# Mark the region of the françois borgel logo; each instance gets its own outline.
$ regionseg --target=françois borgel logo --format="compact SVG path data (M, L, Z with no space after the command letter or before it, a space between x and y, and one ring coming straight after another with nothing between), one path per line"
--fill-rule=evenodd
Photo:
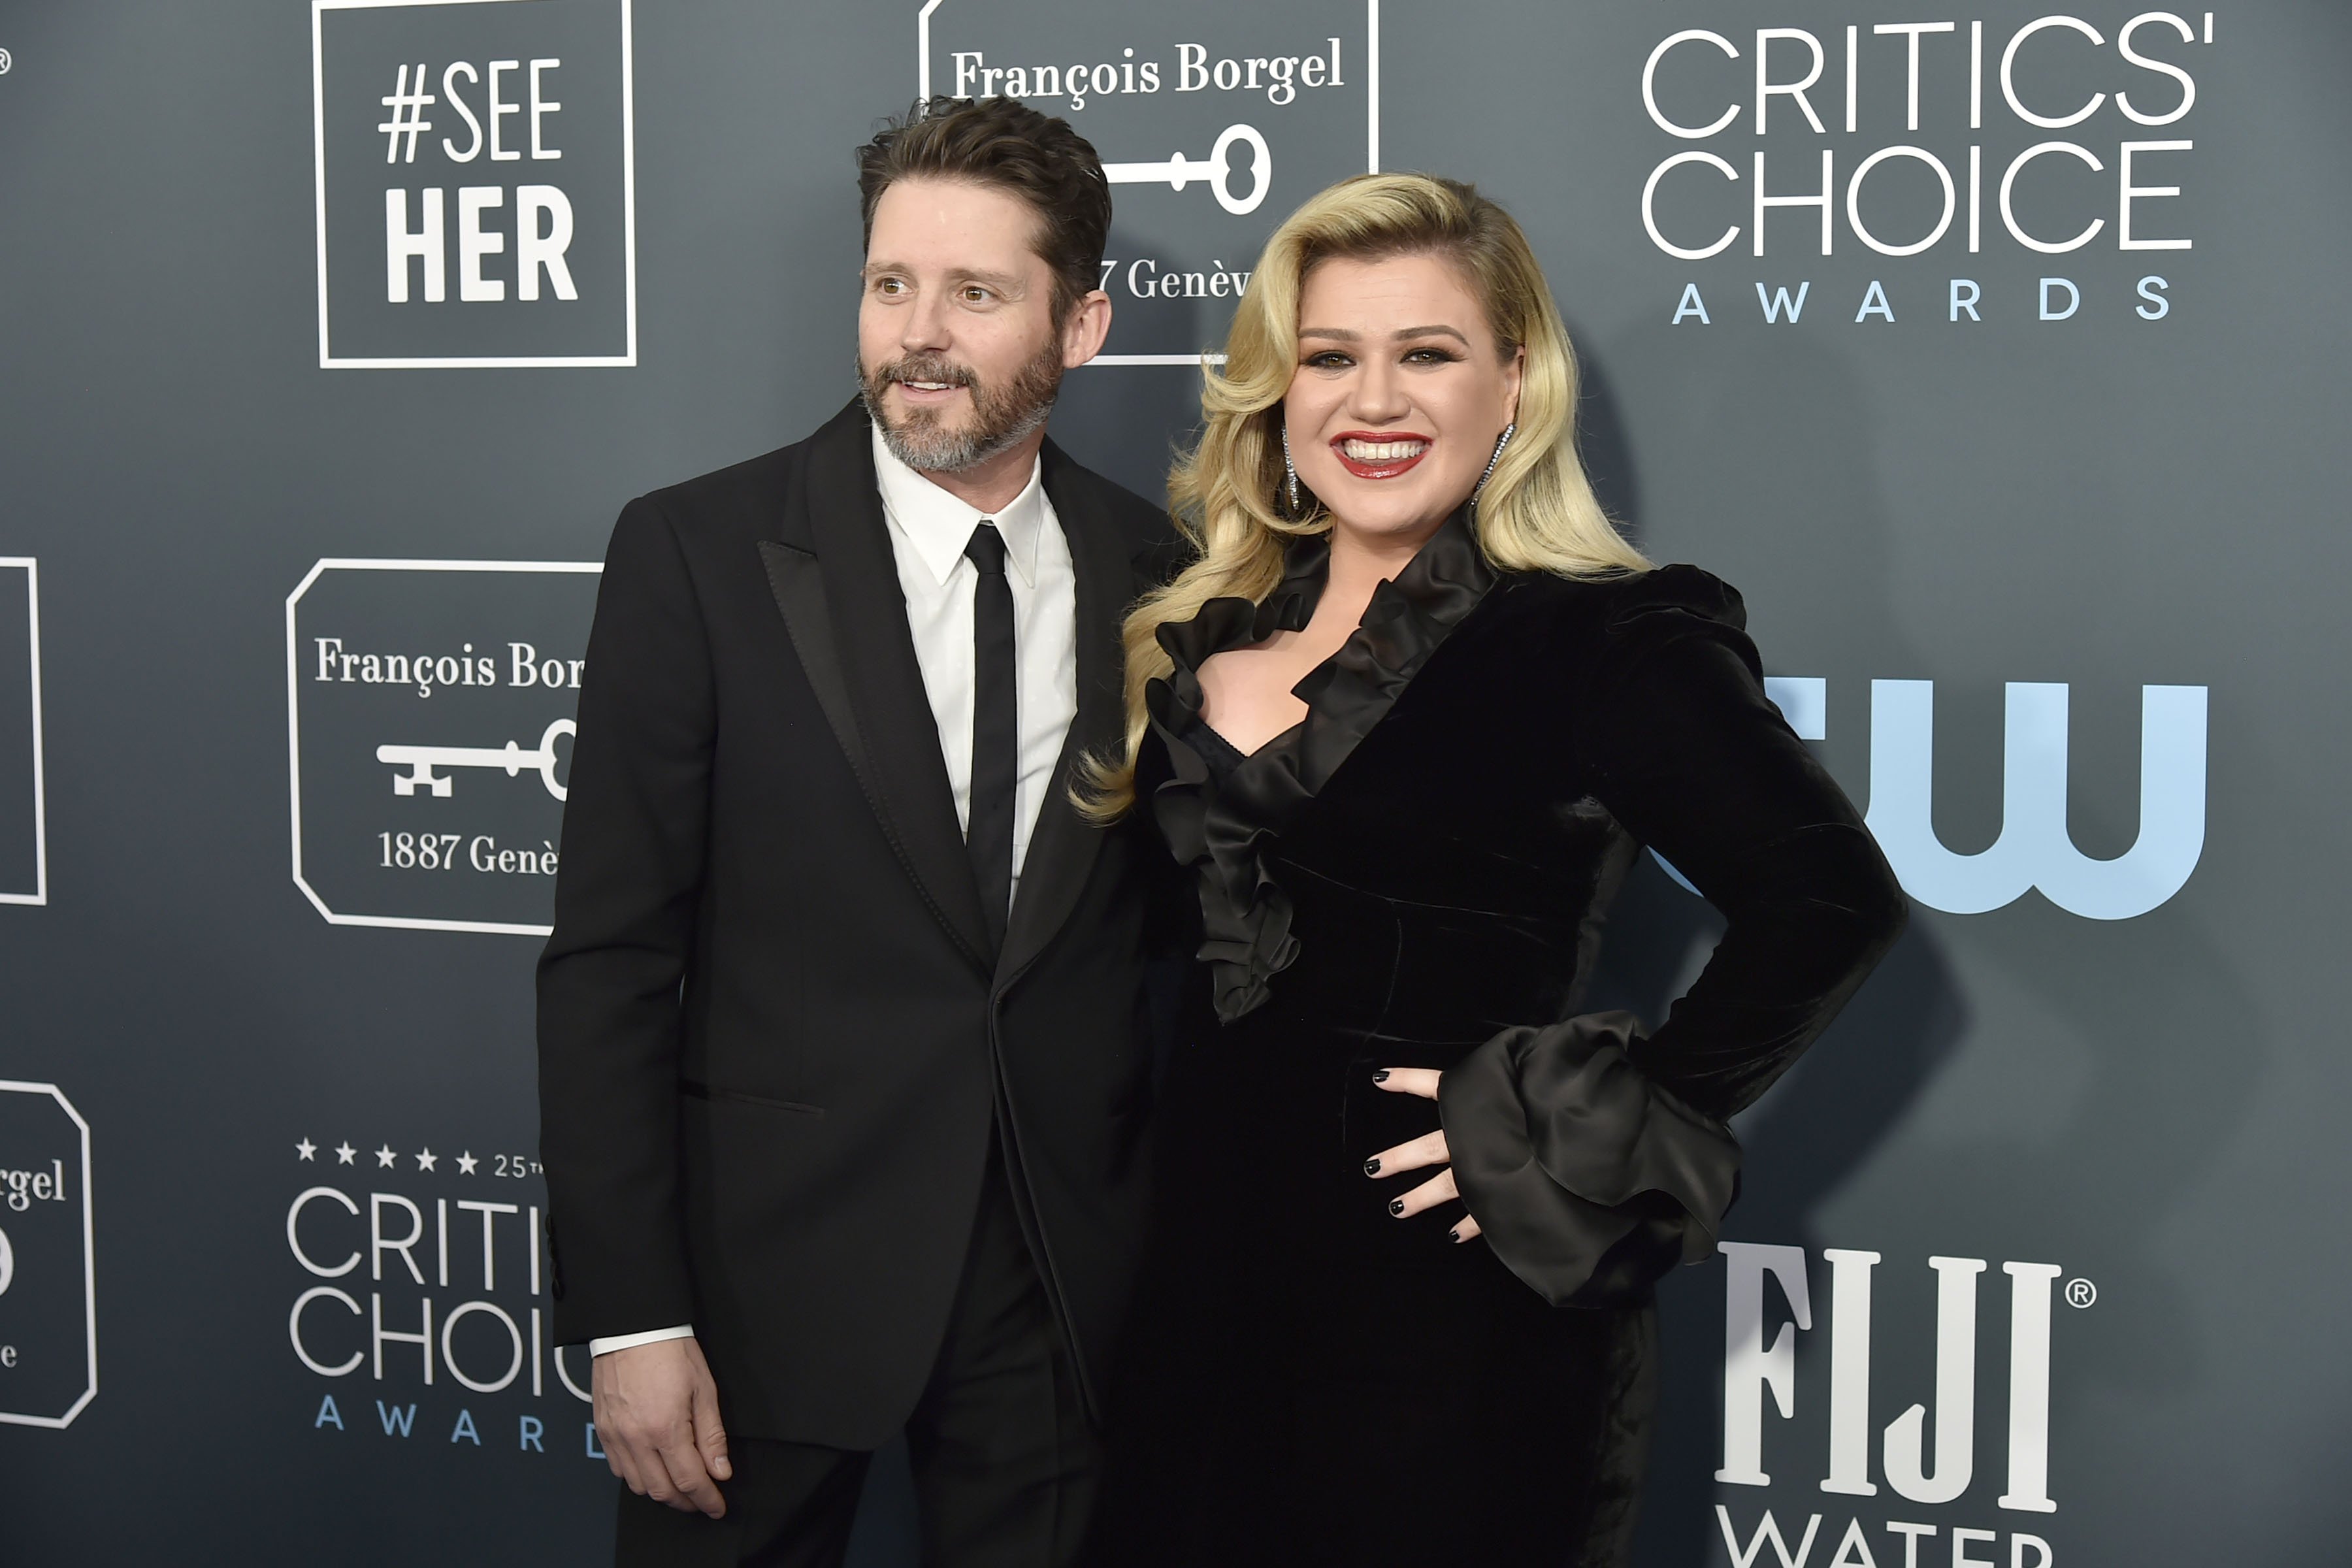
M635 351L630 0L311 0L320 352L322 367L407 368L635 364Z
M43 904L47 900L41 734L39 640L37 563L31 557L0 557L0 904Z
M317 563L286 602L293 881L330 923L546 935L584 650L600 568L597 563L329 559Z
M61 1428L70 1424L96 1395L98 1375L90 1189L89 1126L54 1084L0 1079L0 1424Z
M1378 0L1193 0L1181 6L1104 6L1087 0L924 0L918 16L919 89L924 95L1011 96L1072 123L1098 151L1114 190L1115 216L1101 282L1117 307L1108 351L1093 363L1192 364L1221 340L1258 251L1279 219L1323 185L1380 166Z

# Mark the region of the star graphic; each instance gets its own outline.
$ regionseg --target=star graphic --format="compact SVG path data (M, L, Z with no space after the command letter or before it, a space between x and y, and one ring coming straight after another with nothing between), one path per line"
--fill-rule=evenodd
M397 1155L387 1144L374 1152L379 1163L379 1168L394 1168Z
M479 1161L467 1151L459 1156L457 1162L459 1171L463 1173L469 1175L473 1173Z
M299 1156L302 1161L309 1162L313 1160L318 1146L311 1142L306 1136L297 1146Z
M338 1156L338 1163L345 1164L353 1164L356 1150L346 1142L336 1147L335 1152Z
M415 1157L419 1170L431 1172L435 1167L437 1158L427 1149L418 1153Z

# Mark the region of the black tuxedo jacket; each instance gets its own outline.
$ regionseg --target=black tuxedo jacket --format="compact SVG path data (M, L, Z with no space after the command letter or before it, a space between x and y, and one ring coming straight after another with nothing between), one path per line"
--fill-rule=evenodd
M1033 833L1002 952L992 956L903 605L861 406L855 402L806 441L629 502L613 534L589 644L550 941L538 968L542 1158L549 1189L556 1337L562 1343L691 1322L712 1366L729 1429L739 1435L866 1449L885 1440L912 1411L945 1331L994 1127L1000 1128L1024 1231L1097 1411L1139 1240L1150 1060L1142 972L1150 887L1168 887L1168 857L1132 819L1107 831L1087 825L1063 793L1079 752L1117 741L1123 728L1118 625L1168 531L1158 510L1045 446L1042 476L1076 565L1077 707L1057 779Z

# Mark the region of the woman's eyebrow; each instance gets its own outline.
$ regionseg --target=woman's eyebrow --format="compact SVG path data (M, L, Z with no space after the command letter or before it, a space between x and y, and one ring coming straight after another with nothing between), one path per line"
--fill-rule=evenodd
M1449 325L1433 324L1405 328L1390 334L1392 342L1433 335L1449 336L1468 345L1469 340L1462 331ZM1297 335L1301 338L1321 338L1351 342L1360 341L1362 334L1349 330L1325 328L1301 328Z

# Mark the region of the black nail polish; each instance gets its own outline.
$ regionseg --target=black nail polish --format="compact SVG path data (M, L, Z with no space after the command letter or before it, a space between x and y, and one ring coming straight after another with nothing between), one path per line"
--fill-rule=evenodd
M1377 1176L1381 1170L1381 1162L1377 1157L1366 1161L1364 1167L1366 1176Z
M1389 1213L1393 1216L1402 1216L1405 1206L1403 1198L1392 1199L1389 1205Z
M1458 1230L1449 1231L1449 1237L1453 1242L1459 1243L1464 1239Z
M1390 1069L1376 1069L1372 1077L1375 1083L1385 1082L1390 1076Z

